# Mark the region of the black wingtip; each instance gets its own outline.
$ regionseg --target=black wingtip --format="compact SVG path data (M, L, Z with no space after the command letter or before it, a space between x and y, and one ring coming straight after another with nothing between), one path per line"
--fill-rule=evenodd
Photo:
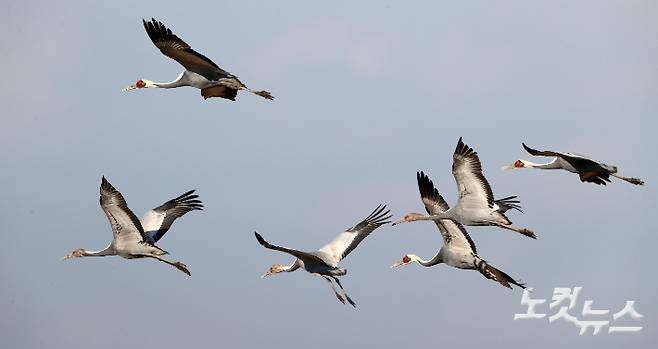
M538 151L538 150L531 148L524 143L522 141L522 145L525 150L530 154L534 156L535 155L537 155Z
M103 174L101 184L101 189L109 189L113 187Z
M264 246L265 246L266 242L262 236L257 232L255 231L254 233L256 238L259 243L260 244Z
M417 182L421 198L430 198L434 194L438 194L438 192L435 188L432 180L422 171L417 172Z
M459 138L459 139L456 147L454 153L456 155L458 154L464 156L473 155L477 155L477 151L476 153L472 148L465 144L462 137Z

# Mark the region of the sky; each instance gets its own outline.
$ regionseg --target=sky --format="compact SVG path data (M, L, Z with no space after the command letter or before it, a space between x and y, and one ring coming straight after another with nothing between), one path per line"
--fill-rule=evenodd
M4 1L1 19L0 93L0 337L7 348L113 348L117 346L184 347L275 347L306 344L318 348L371 346L381 348L504 345L509 348L590 348L647 347L658 340L654 247L658 241L650 219L657 202L658 167L655 162L658 98L658 3L651 1L336 1L329 3L301 1L152 1L57 1ZM338 303L325 282L302 271L260 279L272 263L290 264L292 257L260 247L252 234L256 230L272 243L314 251L369 214L380 203L387 204L396 218L408 212L423 212L415 180L416 171L425 170L451 205L457 200L451 169L452 153L459 137L478 152L496 197L519 195L525 212L509 214L514 223L537 232L537 240L492 227L468 227L483 259L534 288L532 297L550 299L555 287L584 287L571 314L580 318L584 300L593 300L593 308L618 312L629 299L644 319L619 319L613 326L643 326L641 333L580 335L576 326L563 321L513 320L515 313L525 313L520 289L508 290L474 272L444 266L389 268L408 252L429 259L443 243L434 224L427 222L380 227L340 264L349 271L341 280L357 309ZM189 266L191 277L155 260L127 260L117 257L60 260L74 248L103 249L112 238L110 227L97 201L102 174L121 192L137 216L186 191L195 188L206 208L180 218L158 245ZM236 102L215 98L204 101L196 89L120 91L138 79L172 81L183 68L157 51L142 28L141 19L160 19L183 40L255 89L266 89L276 96L274 102L242 92ZM582 153L618 166L621 174L646 180L644 188L615 180L605 187L581 183L575 174L534 170L500 171L519 158L534 160L521 148L521 141L535 148ZM552 315L557 310L539 306L537 310Z

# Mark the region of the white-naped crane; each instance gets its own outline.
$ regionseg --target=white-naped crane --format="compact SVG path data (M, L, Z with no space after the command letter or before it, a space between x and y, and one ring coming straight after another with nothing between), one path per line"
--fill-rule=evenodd
M235 101L238 90L245 90L270 100L275 99L269 92L252 90L245 85L234 75L222 69L210 59L194 50L186 43L174 34L159 21L153 19L149 21L143 20L144 27L150 39L162 53L181 64L186 70L182 72L176 80L164 83L160 83L140 78L135 84L128 85L123 91L145 88L174 88L184 86L190 86L200 89L203 98L219 97Z
M465 144L460 137L453 155L452 172L457 184L459 194L458 200L455 206L440 214L425 215L418 213L410 213L392 224L396 225L402 223L420 220L428 220L451 219L464 225L471 226L496 226L506 229L515 231L531 238L536 239L535 233L525 228L514 227L512 223L504 213L511 208L519 209L516 195L495 201L491 187L483 174L481 164L477 152Z
M485 277L499 283L503 286L512 289L512 284L525 289L524 284L518 282L504 272L490 265L477 255L476 246L463 225L449 219L435 221L444 243L440 250L428 261L422 259L414 254L407 254L391 268L413 263L417 263L427 268L441 263L460 269L477 270ZM449 206L434 186L433 182L422 172L417 172L417 181L422 201L428 214L437 215L449 210Z
M523 143L522 144L525 150L530 154L534 156L540 156L555 157L551 162L540 164L531 162L527 160L518 159L512 165L503 167L504 170L509 169L534 168L539 169L562 169L579 175L581 181L593 183L600 185L606 185L606 182L611 182L609 177L612 176L635 185L644 185L644 181L638 178L624 177L617 174L617 166L606 164L581 155L565 152L558 152L547 150L540 151L529 147Z
M174 199L170 200L146 213L141 223L136 216L128 207L126 202L121 193L112 186L103 175L100 190L100 204L111 225L113 234L113 240L105 249L98 251L88 251L84 249L77 249L68 254L64 259L83 257L108 256L117 255L127 259L146 258L152 258L173 266L190 276L191 275L185 264L177 261L171 261L161 256L169 254L155 245L169 229L175 220L191 210L203 210L203 205L193 190L187 192Z
M329 282L333 291L340 302L345 304L345 300L355 308L355 303L347 294L338 278L347 274L346 269L338 268L338 263L357 247L361 241L381 225L390 223L390 210L386 210L386 205L380 205L362 221L338 235L334 240L316 251L306 252L270 244L257 232L254 233L258 241L263 247L293 255L296 259L289 265L273 264L262 277L284 272L292 272L301 267L313 275L323 278ZM342 296L334 286L332 280L342 289Z

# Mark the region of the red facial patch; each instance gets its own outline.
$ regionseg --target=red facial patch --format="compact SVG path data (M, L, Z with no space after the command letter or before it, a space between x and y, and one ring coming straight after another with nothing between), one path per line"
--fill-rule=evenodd
M524 165L522 161L521 160L517 160L514 164L514 167L519 168L524 167Z
M136 87L139 88L143 88L145 85L144 81L140 79L140 81L139 79L136 83Z
M411 260L409 256L405 255L402 260L403 263L409 263Z

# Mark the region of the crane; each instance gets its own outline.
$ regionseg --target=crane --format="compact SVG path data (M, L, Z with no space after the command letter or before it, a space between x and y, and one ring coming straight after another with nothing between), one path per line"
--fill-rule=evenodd
M481 164L477 152L465 144L460 137L453 155L452 172L458 186L458 201L455 206L442 213L427 216L419 213L409 213L399 220L393 223L393 225L420 220L451 219L464 225L473 226L496 226L517 232L536 240L536 234L529 229L514 227L509 219L504 213L511 208L519 209L514 196L495 201L491 187L482 172Z
M323 278L328 281L334 293L340 302L345 304L345 300L355 308L355 303L347 294L338 278L347 274L346 269L338 268L338 263L357 247L361 241L381 225L390 223L390 210L386 210L386 205L379 205L374 211L363 220L352 227L339 234L335 239L317 251L307 252L279 246L268 243L259 233L255 232L256 239L263 247L292 255L295 259L292 264L285 266L281 264L273 264L262 277L284 272L293 272L301 267L313 275ZM343 294L341 295L334 286L332 280L339 286Z
M459 269L476 270L486 278L497 282L503 286L512 289L512 284L525 289L524 284L518 282L504 272L490 265L477 255L476 246L463 225L450 219L434 220L439 230L444 243L440 250L428 261L422 259L414 254L406 254L398 263L394 264L392 268L413 263L417 263L423 266L428 267L443 263ZM449 210L449 206L434 186L433 182L422 172L417 172L417 181L422 201L428 214L437 215Z
M161 22L152 18L151 22L143 20L144 27L150 39L161 52L165 55L181 64L186 69L174 81L163 83L155 82L141 78L134 84L127 86L123 91L146 88L175 88L183 86L190 86L200 89L203 98L219 97L235 101L238 90L245 90L270 100L275 99L269 92L252 90L245 85L234 75L222 69L210 59L194 50L190 46L177 36Z
M141 223L134 213L129 209L125 200L120 192L113 187L103 175L100 189L100 204L112 227L113 239L105 249L98 251L90 251L83 249L74 250L63 258L64 260L72 258L106 256L117 255L127 259L146 258L152 258L173 266L189 276L191 275L186 265L180 262L169 260L161 256L169 253L155 245L170 228L174 221L188 212L194 210L203 210L203 205L193 189L147 212Z
M600 185L605 185L610 181L609 177L612 176L635 185L644 185L644 181L638 178L624 177L617 174L618 171L617 166L606 164L581 155L565 152L545 151L540 151L529 147L523 143L522 144L525 150L530 154L534 156L544 156L555 157L551 162L540 164L534 163L527 160L516 160L512 165L503 167L503 169L518 169L525 168L548 169L562 169L579 175L581 181L593 183Z

